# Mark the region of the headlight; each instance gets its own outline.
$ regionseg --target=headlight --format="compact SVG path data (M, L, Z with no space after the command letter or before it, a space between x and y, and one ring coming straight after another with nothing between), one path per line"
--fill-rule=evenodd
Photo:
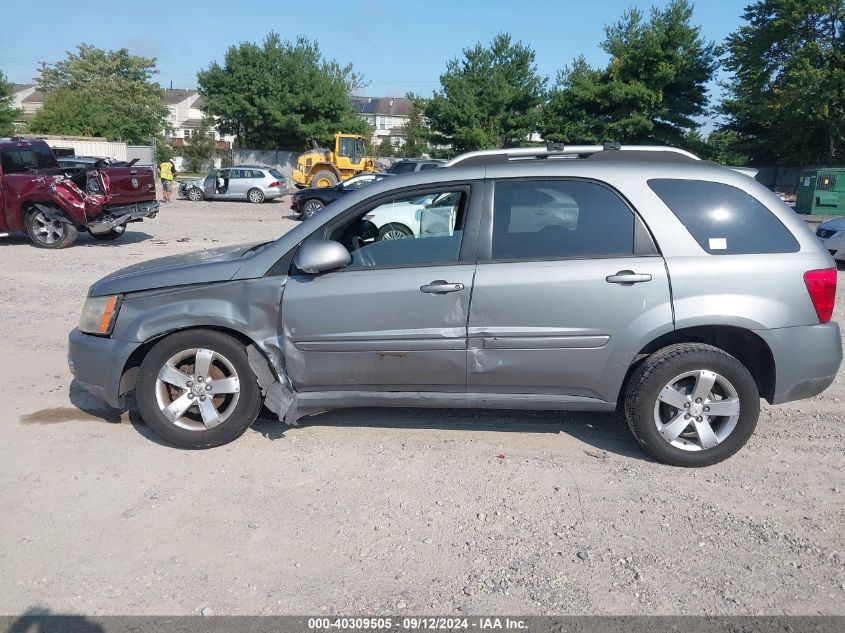
M119 298L116 296L91 297L87 298L83 308L79 323L79 330L87 334L107 335L111 333L119 308Z

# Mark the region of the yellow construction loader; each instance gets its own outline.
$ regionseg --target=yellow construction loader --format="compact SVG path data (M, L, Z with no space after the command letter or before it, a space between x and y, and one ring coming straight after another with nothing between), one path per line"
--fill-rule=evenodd
M334 136L334 149L316 148L305 152L298 157L296 167L292 173L292 179L297 187L328 187L359 173L377 171L375 159L366 155L364 137L358 135L338 133Z

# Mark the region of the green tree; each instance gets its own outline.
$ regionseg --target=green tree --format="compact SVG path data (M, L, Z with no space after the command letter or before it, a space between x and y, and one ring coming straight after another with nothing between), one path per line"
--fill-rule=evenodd
M198 72L198 86L206 101L206 111L216 119L221 133L237 135L238 146L262 149L306 150L311 139L324 146L330 145L334 134L340 131L368 135L371 129L352 108L348 87L361 84L361 78L348 65L342 67L336 62L324 59L317 43L299 37L294 43L282 40L272 31L260 46L253 43L242 43L227 50L223 64L212 63L209 69Z
M190 170L196 172L202 172L210 170L213 165L213 160L215 156L215 142L213 129L213 121L206 116L201 121L199 126L192 135L189 142L182 150L182 155L187 161Z
M758 0L746 8L743 17L745 24L728 37L722 49L724 67L733 74L726 84L727 94L722 109L727 118L727 129L739 135L735 148L748 154L755 164L804 164L841 162L845 153L845 0Z
M747 165L749 161L749 156L736 149L739 143L739 137L736 132L724 129L718 129L711 132L705 137L698 130L694 130L688 134L684 146L703 159L714 161L724 165L737 166Z
M652 8L648 20L639 9L631 9L616 23L606 27L602 47L611 57L605 69L592 69L582 57L560 73L543 114L540 130L546 140L569 142L597 142L610 139L628 143L654 143L684 146L689 133L700 126L696 119L708 113L707 84L715 73L714 46L702 38L699 28L690 24L693 8L687 0L673 0L664 8Z
M154 140L156 152L156 160L157 164L167 161L172 159L174 154L169 140L163 134L159 134Z
M44 106L35 116L28 126L30 131L41 133L93 135L133 143L148 143L165 129L168 112L161 89L151 78L157 73L155 59L132 55L124 48L114 51L106 51L87 44L79 44L77 53L68 52L68 58L41 70L38 80L39 87L46 92Z
M389 137L384 137L377 147L377 152L378 156L387 157L394 156L396 150Z
M545 98L546 80L537 74L534 50L520 42L513 43L509 34L500 33L486 48L480 44L463 50L463 58L455 58L448 62L446 72L440 76L441 87L425 105L424 114L430 124L433 142L443 145L451 145L456 152L525 144L536 129L539 117L539 110Z
M9 82L4 74L0 71L0 136L11 136L14 132L14 121L19 112L12 107L12 91L13 85Z
M429 145L428 141L430 133L423 116L425 105L425 101L410 93L407 97L413 102L410 109L408 119L404 127L404 143L400 149L401 152L404 157L420 157L429 150Z

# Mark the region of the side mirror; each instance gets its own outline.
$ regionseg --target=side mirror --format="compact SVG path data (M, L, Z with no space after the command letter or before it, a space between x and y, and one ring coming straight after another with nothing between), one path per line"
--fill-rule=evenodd
M316 274L349 265L352 261L352 257L345 247L336 241L326 240L306 240L300 248L294 260L295 267L305 273Z

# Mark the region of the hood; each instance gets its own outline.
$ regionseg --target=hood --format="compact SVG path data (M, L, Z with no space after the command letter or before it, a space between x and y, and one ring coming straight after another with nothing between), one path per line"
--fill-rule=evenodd
M181 181L180 186L191 187L203 188L205 177L196 179Z
M336 190L337 185L329 187L311 187L300 189L293 193L293 197L301 198L301 197L314 194L315 193L324 193L332 190Z
M89 290L89 296L98 296L127 293L178 286L226 281L232 278L242 266L244 255L262 243L224 247L165 257L142 262L119 270L95 282Z
M842 218L834 219L826 221L821 223L818 228L835 231L845 231L845 217Z

